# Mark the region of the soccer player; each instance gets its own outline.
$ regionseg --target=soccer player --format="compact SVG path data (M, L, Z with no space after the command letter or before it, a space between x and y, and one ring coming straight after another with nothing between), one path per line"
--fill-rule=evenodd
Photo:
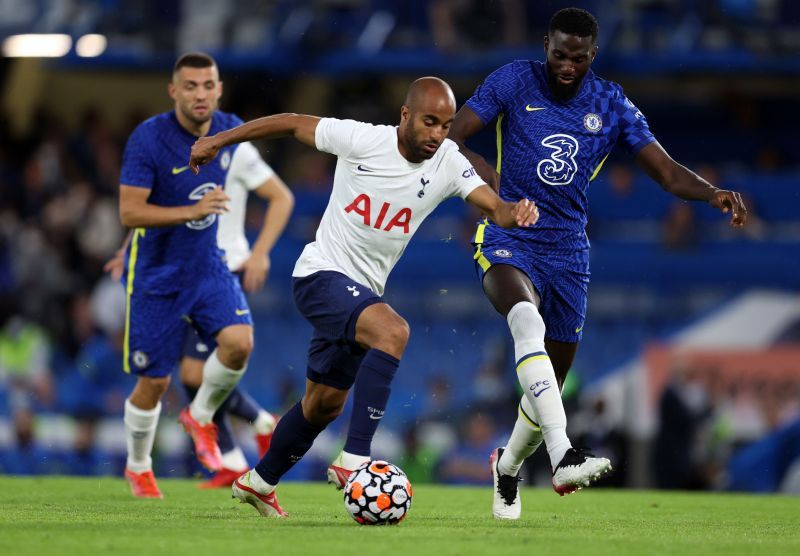
M735 227L745 224L746 210L739 193L718 189L672 159L651 134L643 114L626 98L620 86L595 76L589 68L597 52L598 23L588 11L569 7L553 14L544 43L546 63L523 60L511 62L489 75L457 114L450 135L479 173L505 199L528 197L535 199L542 215L535 228L504 229L489 218L479 225L474 238L476 267L485 293L498 312L506 318L514 340L518 379L524 392L514 429L506 446L493 451L490 460L494 476L493 514L496 518L518 519L521 509L517 486L520 467L544 440L552 467L554 488L561 496L589 483L610 469L610 461L573 448L566 434L566 418L559 393L575 355L584 325L588 285L587 188L615 144L621 144L663 189L683 199L704 201L726 213L732 212L731 224ZM497 117L499 156L496 172L482 157L464 147L464 141Z
M262 159L252 143L241 143L232 157L225 184L225 192L230 198L229 211L219 216L217 240L225 255L228 268L239 276L244 292L251 293L261 289L268 275L270 264L269 253L285 227L293 209L294 199L286 185ZM245 455L236 443L227 416L231 414L252 424L260 458L268 450L276 419L240 388L236 387L230 393L214 416L221 456L222 467L211 479L199 484L200 488L213 488L230 486L236 478L249 468ZM190 399L194 398L202 381L204 363L214 347L205 344L192 327L186 327L179 373L180 379ZM251 250L244 233L247 196L250 191L269 202L262 228Z
M369 458L370 442L383 415L393 379L409 337L409 325L381 298L388 275L423 219L444 199L458 195L485 212L501 227L532 226L538 216L536 206L525 198L512 203L501 200L446 137L455 113L455 99L449 86L439 78L427 77L413 82L401 111L400 127L379 126L353 121L284 113L258 119L231 130L198 140L192 149L191 168L212 161L218 152L237 142L291 135L303 143L338 157L331 197L318 229L315 241L306 246L293 271L293 294L298 308L314 329L309 349L305 395L278 421L269 451L254 468L233 482L233 496L252 505L264 516L284 516L273 491L282 476L308 451L317 436L342 410L351 386L357 381L349 433L361 442L352 448L355 454Z
M161 406L160 402L181 355L181 340L190 320L204 342L217 345L204 364L202 383L192 403L180 413L179 420L193 439L198 459L208 470L217 471L223 467L212 417L243 374L252 348L252 321L247 303L238 281L225 264L224 255L217 245L218 216L227 211L230 199L222 188L241 147L227 148L201 178L188 171L185 157L196 138L240 125L238 117L216 110L222 89L215 61L206 54L188 53L176 61L168 91L175 104L174 110L150 118L136 128L126 144L120 178L120 216L123 225L133 229L127 251L123 279L127 299L123 362L125 371L137 374L137 384L125 403L124 416L128 453L125 475L136 497L163 498L152 471L151 453Z

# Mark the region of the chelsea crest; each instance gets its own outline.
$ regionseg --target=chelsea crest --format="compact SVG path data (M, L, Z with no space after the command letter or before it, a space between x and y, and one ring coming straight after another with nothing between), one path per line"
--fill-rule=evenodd
M603 124L602 120L600 116L594 113L588 113L584 116L583 123L585 128L589 131L593 133L599 132L602 128Z

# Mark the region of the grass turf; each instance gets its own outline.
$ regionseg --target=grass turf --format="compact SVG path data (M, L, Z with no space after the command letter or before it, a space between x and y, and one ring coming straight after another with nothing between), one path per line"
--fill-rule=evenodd
M778 496L609 490L586 490L562 499L550 490L522 489L523 517L517 521L496 521L490 515L491 489L421 485L416 487L408 519L395 527L363 527L353 522L343 507L341 495L328 485L313 483L285 483L279 487L279 499L291 517L282 520L262 519L252 507L234 502L226 490L200 491L195 481L160 479L159 484L166 497L163 501L133 499L122 479L57 477L29 478L0 476L0 554L18 556L103 554L149 556L268 554L350 555L377 554L420 556L518 554L620 555L671 554L800 554L800 499Z

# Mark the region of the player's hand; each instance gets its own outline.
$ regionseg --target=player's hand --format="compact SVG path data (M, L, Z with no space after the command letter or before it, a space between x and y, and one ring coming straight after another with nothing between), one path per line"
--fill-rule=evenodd
M216 156L220 148L217 144L213 136L206 136L198 139L192 146L190 155L189 166L194 174L199 174L199 166L211 162Z
M741 227L745 225L747 218L747 210L741 196L738 192L726 190L717 190L709 202L711 206L720 210L726 214L732 211L730 225L734 227Z
M124 268L124 259L125 249L120 249L115 253L114 257L105 263L103 267L103 271L109 273L112 280L119 281L122 275Z
M207 191L204 195L193 207L193 212L192 221L201 219L212 214L221 214L229 210L228 202L230 199L221 187L217 186Z
M526 227L533 226L538 221L539 213L537 206L531 201L527 199L522 199L514 205L511 212L518 227Z
M271 262L269 256L253 253L243 264L239 270L243 272L243 288L248 293L252 293L260 290L263 286L269 273Z

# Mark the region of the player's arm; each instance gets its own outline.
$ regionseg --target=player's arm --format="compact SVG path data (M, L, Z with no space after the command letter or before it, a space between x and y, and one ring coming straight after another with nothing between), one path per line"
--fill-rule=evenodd
M482 156L468 148L465 144L466 140L483 129L485 125L473 110L465 105L457 113L449 131L448 137L458 145L460 151L469 161L473 166L480 177L497 192L499 185L499 176L496 171Z
M534 225L539 217L538 209L535 204L527 199L523 199L515 203L505 201L499 197L495 191L487 185L481 185L475 189L466 197L466 201L478 208L494 222L503 228L526 227Z
M182 224L191 221L201 219L211 214L221 214L229 209L226 203L230 200L222 188L217 187L209 191L196 203L192 205L170 207L151 204L148 200L151 190L144 187L131 186L122 184L120 188L120 217L122 225L131 228L140 227L145 228L169 226Z
M244 291L251 292L259 290L263 285L268 275L270 267L270 260L269 256L272 248L285 228L291 215L294 205L294 196L286 185L277 175L273 175L263 184L254 190L255 194L267 201L268 205L264 218L264 222L258 237L252 246L250 256L242 265Z
M642 148L635 160L653 180L659 183L664 190L682 199L707 201L711 206L720 210L724 213L732 212L730 224L735 227L740 227L745 224L747 217L747 210L739 192L719 189L673 159L669 155L658 142L655 141Z
M212 136L199 138L192 147L189 166L196 175L199 171L199 166L207 163L214 159L221 148L233 144L265 138L269 139L286 136L293 136L306 145L316 147L315 134L317 125L321 118L314 116L287 113L269 116L250 121Z

